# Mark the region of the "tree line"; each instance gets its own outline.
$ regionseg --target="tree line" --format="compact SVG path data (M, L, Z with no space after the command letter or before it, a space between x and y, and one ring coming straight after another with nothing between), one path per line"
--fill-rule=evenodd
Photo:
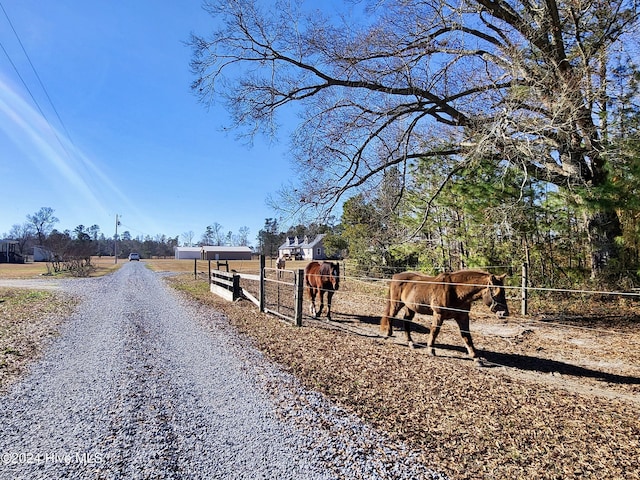
M4 233L1 237L17 242L18 253L25 259L32 253L34 247L41 247L51 254L51 259L57 259L55 263L73 262L74 266L78 261L89 262L91 257L114 256L125 258L132 252L137 252L144 258L165 258L174 256L175 248L181 245L178 236L172 237L160 234L153 237L148 235L135 237L127 230L112 236L106 236L96 224L89 227L80 224L72 230L59 230L55 227L60 221L51 207L43 207L36 212L27 215L25 223L13 225L9 232ZM243 227L237 235L230 232L221 235L222 227L215 222L212 226L207 226L199 241L195 243L193 231L182 234L183 246L222 245L248 245L249 228Z
M213 32L192 36L193 91L205 103L225 101L238 135L277 134L277 116L291 108L300 120L292 136L293 183L284 185L273 205L288 215L325 214L343 203L342 234L350 240L350 256L384 265L411 258L428 268L452 268L458 265L535 263L540 280L583 274L592 279L614 280L638 270L638 119L640 110L637 47L640 10L635 0L508 1L468 0L460 2L399 0L367 0L328 11L294 1L275 10L252 0L206 0L203 7L214 17Z

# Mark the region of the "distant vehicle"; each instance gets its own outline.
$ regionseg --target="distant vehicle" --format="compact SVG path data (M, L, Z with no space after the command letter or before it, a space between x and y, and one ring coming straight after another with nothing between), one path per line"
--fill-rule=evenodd
M129 261L139 261L140 259L140 255L137 253L133 252L129 254Z

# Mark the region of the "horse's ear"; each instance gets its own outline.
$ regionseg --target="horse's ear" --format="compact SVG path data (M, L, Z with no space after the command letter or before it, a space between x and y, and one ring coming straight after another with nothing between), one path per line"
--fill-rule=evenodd
M499 280L502 281L509 275L506 273L503 274L495 277Z

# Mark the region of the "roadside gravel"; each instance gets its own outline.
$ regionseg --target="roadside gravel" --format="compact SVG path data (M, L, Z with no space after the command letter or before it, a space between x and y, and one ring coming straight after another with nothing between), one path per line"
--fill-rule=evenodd
M0 399L0 479L98 478L103 479L174 479L191 478L214 479L332 479L336 478L397 479L446 479L420 462L418 454L394 443L315 393L302 389L294 378L278 369L237 334L222 315L209 308L189 302L164 285L159 275L132 261L110 276L94 279L68 280L60 283L61 290L81 298L79 307L40 361Z

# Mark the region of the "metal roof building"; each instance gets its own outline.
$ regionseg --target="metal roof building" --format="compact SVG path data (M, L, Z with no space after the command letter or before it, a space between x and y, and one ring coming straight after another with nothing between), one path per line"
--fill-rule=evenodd
M252 251L250 247L246 246L205 246L201 247L175 247L175 259L191 259L214 260L251 260L252 256Z

